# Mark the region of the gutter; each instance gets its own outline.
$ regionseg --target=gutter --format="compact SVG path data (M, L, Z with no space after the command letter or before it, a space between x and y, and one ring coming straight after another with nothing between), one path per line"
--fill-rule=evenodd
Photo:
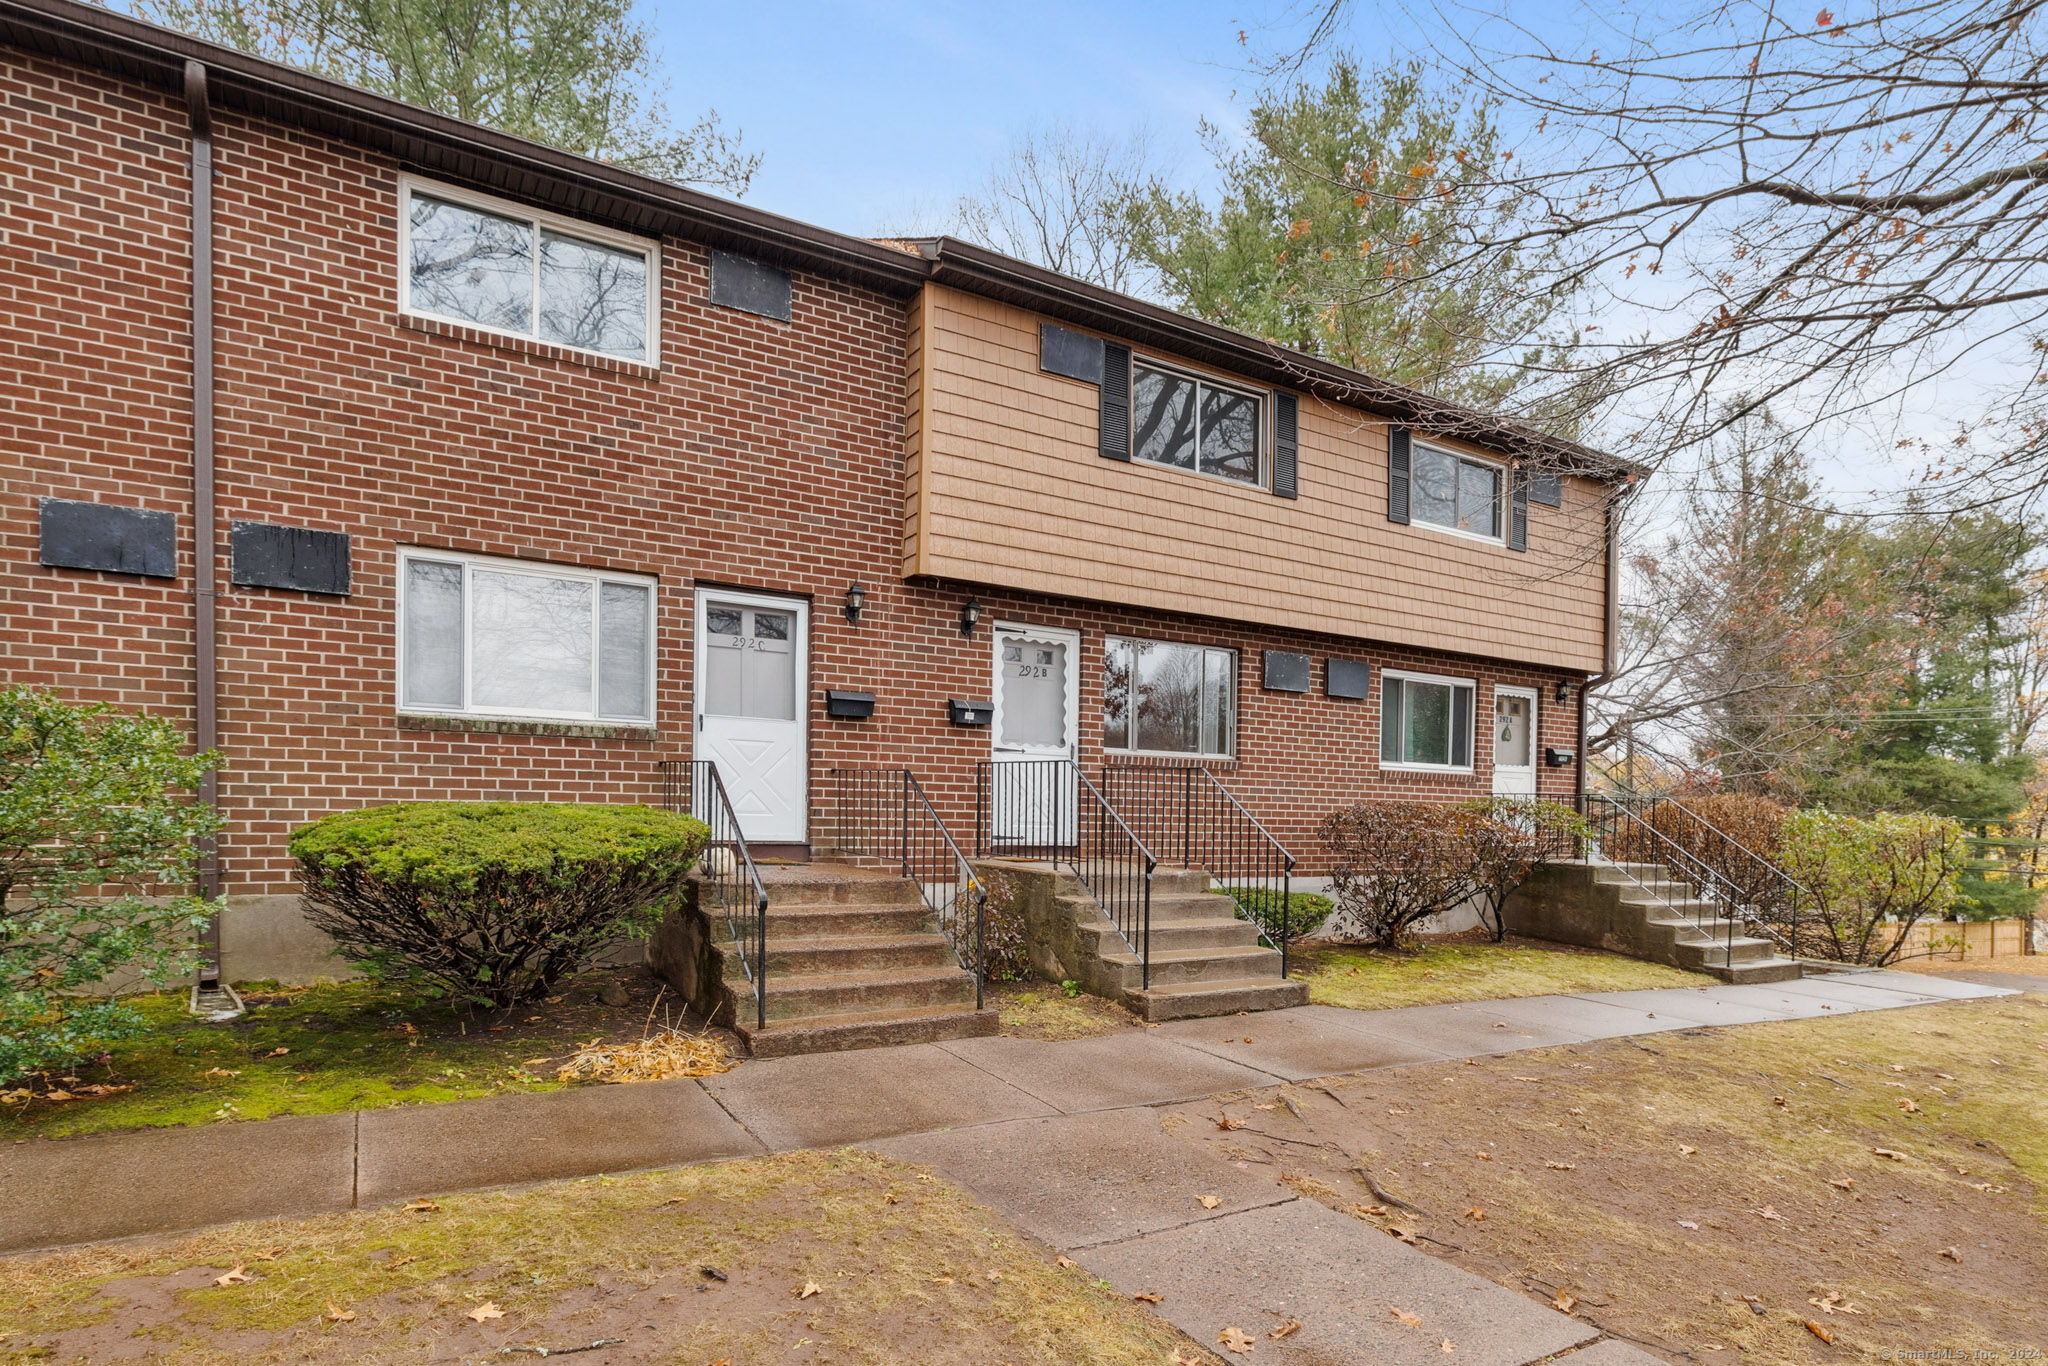
M215 418L213 147L208 69L198 61L185 62L183 84L190 125L190 175L191 179L192 513L194 536L195 746L201 753L219 748L218 699ZM200 992L218 991L222 976L219 916L210 916L201 937L197 987ZM211 903L221 895L222 879L217 838L208 835L200 844L196 893ZM219 773L210 769L201 780L200 801L219 810Z

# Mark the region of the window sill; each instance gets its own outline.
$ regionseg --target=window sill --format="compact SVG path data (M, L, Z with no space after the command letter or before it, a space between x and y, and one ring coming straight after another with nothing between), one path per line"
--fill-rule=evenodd
M1477 771L1474 767L1404 763L1381 761L1379 767L1382 771L1433 774L1455 777L1477 777Z
M660 365L612 357L590 351L416 314L401 312L396 315L397 324L405 329L544 358L571 362L591 369L651 380L660 378Z
M1485 535L1425 520L1411 514L1409 525L1437 534L1445 535L1477 544L1499 548L1506 548L1505 537Z
M662 738L656 726L608 723L400 713L395 720L401 730L494 734L506 734L627 740L653 742Z
M1104 749L1105 763L1115 767L1172 767L1186 765L1234 769L1238 763L1237 756L1228 755L1190 754L1144 751L1129 751Z

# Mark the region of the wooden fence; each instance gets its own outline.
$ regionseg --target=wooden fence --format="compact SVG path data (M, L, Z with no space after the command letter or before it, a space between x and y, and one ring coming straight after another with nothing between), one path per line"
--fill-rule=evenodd
M1952 961L2032 953L2029 938L2031 923L2027 918L1977 922L1919 922L1906 935L1900 958L1931 958Z

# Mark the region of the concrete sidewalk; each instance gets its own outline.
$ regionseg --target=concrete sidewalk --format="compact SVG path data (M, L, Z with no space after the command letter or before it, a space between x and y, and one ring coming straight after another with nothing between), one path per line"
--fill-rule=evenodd
M1777 985L1564 995L1363 1012L1320 1006L1173 1024L1063 1043L996 1037L755 1062L704 1081L654 1081L545 1094L70 1139L34 1139L0 1148L0 1252L179 1230L279 1214L311 1214L420 1196L813 1147L889 1142L953 1130L921 1150L1018 1223L1079 1250L1112 1281L1158 1280L1184 1261L1189 1280L1168 1305L1202 1305L1224 1314L1281 1301L1249 1265L1207 1287L1218 1268L1186 1262L1202 1240L1247 1238L1294 1286L1341 1304L1344 1285L1387 1277L1386 1256L1415 1257L1448 1277L1463 1273L1383 1237L1352 1238L1339 1262L1326 1262L1337 1229L1282 1191L1228 1202L1176 1229L1149 1217L1148 1162L1191 1167L1207 1160L1184 1149L1130 1149L1130 1166L1060 1140L1062 1118L1123 1113L1113 1124L1151 1123L1146 1107L1308 1077L1686 1028L1899 1008L2008 992L1955 979L1893 973L1843 973ZM1044 1222L1032 1201L1103 1219L1093 1227ZM1456 1298L1493 1290L1528 1308L1523 1296L1462 1280L1435 1290ZM1275 1244L1276 1230L1306 1240L1304 1258ZM992 1180L999 1168L1018 1172L1014 1187ZM1311 1265L1330 1280L1297 1280ZM1186 1256L1152 1252L1186 1244Z

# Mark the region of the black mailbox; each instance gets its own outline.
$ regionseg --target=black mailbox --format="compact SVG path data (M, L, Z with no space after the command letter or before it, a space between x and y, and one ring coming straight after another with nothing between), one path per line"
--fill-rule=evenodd
M1568 767L1575 762L1575 751L1569 749L1545 748L1545 762L1547 766L1554 768Z
M828 689L825 695L827 717L847 719L867 719L873 715L875 703L874 693L859 691Z
M949 720L954 726L983 727L992 723L993 702L952 699L948 701Z

